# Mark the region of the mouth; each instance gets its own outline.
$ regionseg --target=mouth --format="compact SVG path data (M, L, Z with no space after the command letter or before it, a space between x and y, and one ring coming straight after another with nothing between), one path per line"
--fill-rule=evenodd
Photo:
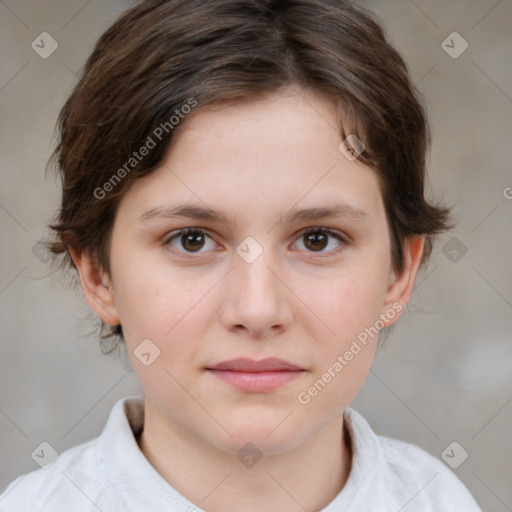
M299 377L305 370L283 360L275 358L269 358L258 361L244 358L240 358L223 362L211 367L205 368L209 373L230 385L241 390L248 392L268 392L284 385Z

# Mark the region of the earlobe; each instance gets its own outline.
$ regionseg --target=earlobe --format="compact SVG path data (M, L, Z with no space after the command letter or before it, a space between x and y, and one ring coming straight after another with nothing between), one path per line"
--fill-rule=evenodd
M392 325L398 319L408 303L412 292L419 267L421 263L424 248L425 236L419 235L405 239L404 246L404 265L402 271L398 274L391 272L383 312L384 314L391 308L396 310L399 303L400 307L398 315L393 314L393 319L388 322L386 326Z
M106 323L110 325L116 325L120 324L120 320L114 298L112 283L110 279L100 266L96 258L91 255L87 252L74 249L70 249L70 253L79 274L83 292L88 304L95 313Z

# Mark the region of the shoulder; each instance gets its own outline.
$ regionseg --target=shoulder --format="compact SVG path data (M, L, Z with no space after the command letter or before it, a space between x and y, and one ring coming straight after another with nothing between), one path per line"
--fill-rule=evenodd
M94 439L86 443L73 447L61 453L54 462L47 466L22 475L11 482L0 498L0 512L49 511L64 503L77 502L77 488L85 484L89 487L92 479L96 480L94 484L100 485L104 479L102 473L102 457L101 452L98 448L98 440ZM90 470L95 467L95 472Z
M104 512L116 509L111 507L113 499L123 509L123 496L118 492L113 492L112 482L121 483L126 476L124 472L137 464L138 449L133 431L139 429L143 420L143 400L139 397L128 397L118 401L112 409L106 425L99 436L80 445L70 448L58 455L55 461L47 466L25 474L12 481L0 498L0 512L53 512L57 510L70 510L70 506L82 512L97 511L100 503Z
M361 461L367 457L373 459L374 475L376 488L382 488L403 508L404 512L413 511L458 512L462 509L466 512L482 512L466 487L445 463L418 446L399 440L375 434L365 419L356 411L349 409L345 416L350 425L352 440L360 450L370 450L374 453L359 454Z
M443 462L418 446L395 439L382 436L377 436L382 447L390 477L397 481L415 485L422 499L437 510L456 510L452 507L465 506L467 511L481 511L466 487L450 468Z

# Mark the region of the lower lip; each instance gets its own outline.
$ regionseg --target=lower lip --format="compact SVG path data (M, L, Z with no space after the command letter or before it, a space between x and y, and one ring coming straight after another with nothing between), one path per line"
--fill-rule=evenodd
M271 391L297 378L302 374L302 370L292 371L279 371L257 372L247 372L220 370L209 370L209 372L218 378L241 390L249 392L262 392Z

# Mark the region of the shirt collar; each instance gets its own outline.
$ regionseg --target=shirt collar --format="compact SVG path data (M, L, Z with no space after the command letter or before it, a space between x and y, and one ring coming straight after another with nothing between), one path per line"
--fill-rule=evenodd
M117 490L117 499L125 503L128 510L136 503L144 506L147 512L166 510L186 511L191 510L201 511L197 506L188 500L172 487L157 471L148 460L138 446L137 438L143 430L144 420L144 400L142 396L131 396L118 401L114 406L102 434L99 439L101 452L105 457L107 477L111 480L112 488ZM343 490L320 512L334 512L350 505L361 492L363 482L371 490L371 483L375 476L376 468L380 466L383 458L382 449L377 437L365 419L353 409L347 408L344 413L344 423L352 451L351 471Z
M100 445L100 452L104 454L107 474L117 495L116 499L125 504L124 510L131 510L137 508L146 512L160 512L164 510L173 510L186 512L190 510L202 511L174 489L158 472L151 464L140 449L137 442L136 436L141 434L144 422L144 400L142 396L131 396L118 401L114 406L102 434L99 439Z

